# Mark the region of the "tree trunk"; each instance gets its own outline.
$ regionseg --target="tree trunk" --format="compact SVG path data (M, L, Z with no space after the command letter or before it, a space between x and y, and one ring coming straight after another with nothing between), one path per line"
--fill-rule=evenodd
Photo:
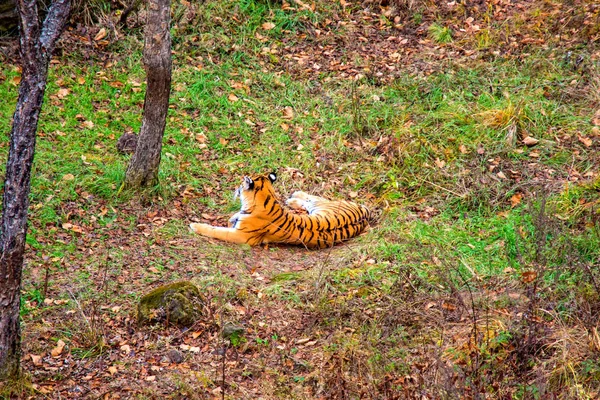
M41 28L38 18L36 0L17 0L19 19L22 74L17 105L13 118L8 159L6 166L0 240L0 381L18 377L20 370L20 323L19 318L21 277L26 235L27 213L29 204L30 176L35 149L35 136L46 84L48 68L52 50L65 25L70 10L70 0L57 0L53 2Z
M166 122L171 84L171 41L169 28L170 24L170 0L148 0L148 10L145 30L144 63L147 75L147 88L144 105L142 124L136 149L130 161L125 178L125 187L132 188L150 187L158 184L158 171L161 157L162 141Z

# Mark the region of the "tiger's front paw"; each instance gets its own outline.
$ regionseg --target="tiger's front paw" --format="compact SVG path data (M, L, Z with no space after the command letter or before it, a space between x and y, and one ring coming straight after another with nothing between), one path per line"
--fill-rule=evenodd
M203 223L191 223L189 226L192 231L198 234L202 235L206 235L206 233L209 229L213 229L210 225Z

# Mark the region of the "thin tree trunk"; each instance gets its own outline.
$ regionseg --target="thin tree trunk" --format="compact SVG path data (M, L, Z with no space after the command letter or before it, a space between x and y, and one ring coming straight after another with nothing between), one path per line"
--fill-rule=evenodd
M0 381L17 377L20 371L20 323L19 318L21 277L26 235L27 213L29 204L30 176L35 149L35 142L37 126L46 84L48 68L52 50L63 29L69 14L70 0L56 0L52 4L42 27L40 27L36 0L16 0L19 13L20 41L20 50L22 66L22 74L17 104L13 119L13 124L10 136L10 145L5 177L0 240Z
M171 40L169 28L170 24L170 0L148 0L148 10L145 31L144 62L147 75L147 89L145 98L142 123L137 146L128 166L125 179L125 187L132 188L149 187L158 184L158 171L161 157L162 143L167 116L171 83Z

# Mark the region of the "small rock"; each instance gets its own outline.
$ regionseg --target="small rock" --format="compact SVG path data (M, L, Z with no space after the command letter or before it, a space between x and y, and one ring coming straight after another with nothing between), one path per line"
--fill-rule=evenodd
M178 350L174 349L170 349L167 353L167 356L169 360L173 363L179 364L179 363L183 362L184 358L183 356Z
M203 301L198 288L188 281L182 281L159 287L142 297L138 305L138 324L149 324L157 322L161 322L182 327L191 325L200 318Z

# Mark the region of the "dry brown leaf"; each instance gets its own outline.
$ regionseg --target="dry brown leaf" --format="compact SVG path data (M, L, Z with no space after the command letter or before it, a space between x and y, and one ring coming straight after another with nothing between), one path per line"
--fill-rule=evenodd
M216 220L217 217L211 215L206 213L201 213L202 218L203 218L210 221Z
M200 143L206 143L208 139L206 135L202 132L200 132L195 135L195 140Z
M262 28L265 30L270 30L274 28L275 26L275 24L271 22L266 22L262 24Z
M578 140L582 143L587 147L593 146L592 145L593 143L592 139L585 136L578 135Z
M288 106L286 106L283 110L283 118L286 119L292 119L294 116L294 112L292 107Z
M232 102L237 102L239 99L235 94L231 93L228 96L228 100Z
M74 232L79 233L83 233L84 231L82 227L75 225L73 225L71 229Z
M600 126L600 109L598 109L595 113L594 117L592 119L592 124L596 126Z
M107 33L105 28L101 28L97 34L95 35L94 40L95 41L99 41L103 39L107 36Z
M123 83L119 81L111 81L109 84L111 87L119 89L124 87L124 83Z
M61 99L69 95L70 91L68 88L60 88L57 93L57 97Z
M510 199L512 209L513 208L520 204L522 200L523 195L520 193L515 193Z
M536 145L539 141L539 140L534 138L530 136L527 136L522 139L523 144L524 144L528 146L532 146Z
M20 84L21 80L21 76L19 74L18 76L14 76L11 80L11 82L14 86L18 86Z
M463 154L467 154L468 152L468 151L467 147L463 144L462 144L460 145L459 146L459 151Z
M56 346L52 349L51 354L54 357L58 357L62 352L65 346L65 342L59 339Z
M77 80L78 84L82 85L85 84L86 81L85 78L80 76L80 77L77 78Z
M108 373L109 371L110 375L112 375L116 374L118 371L117 367L113 366L109 366L111 367L108 367Z
M522 281L525 283L529 283L535 280L537 276L537 273L534 271L524 271L526 272L522 272L521 277L522 275Z
M30 354L31 359L34 365L36 366L40 366L42 365L41 356L36 355L32 354Z
M67 174L65 174L62 178L62 180L67 181L71 181L75 179L75 176L73 174L69 173Z

